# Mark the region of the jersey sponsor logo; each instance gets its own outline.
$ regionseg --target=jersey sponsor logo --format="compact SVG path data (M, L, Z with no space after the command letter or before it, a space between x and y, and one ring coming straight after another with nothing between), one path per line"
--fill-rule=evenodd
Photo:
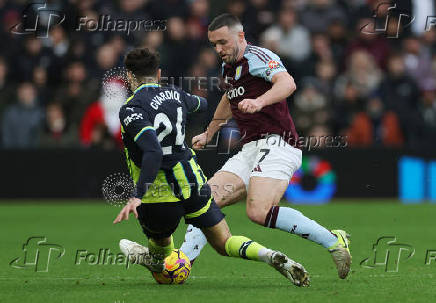
M268 63L268 67L271 69L275 69L280 67L280 63L274 60L270 60Z
M132 122L136 120L140 120L143 119L142 113L134 113L126 117L123 121L126 127Z
M243 86L238 86L240 87L234 88L232 89L227 92L227 96L230 100L236 97L238 97L242 96L245 92L245 90Z
M179 92L171 90L168 90L161 92L153 98L151 103L150 104L150 105L153 109L158 110L159 107L164 101L169 100L175 100L179 103L181 103L180 99L180 95Z
M239 80L241 76L242 70L242 66L238 66L236 69L235 74L235 80Z

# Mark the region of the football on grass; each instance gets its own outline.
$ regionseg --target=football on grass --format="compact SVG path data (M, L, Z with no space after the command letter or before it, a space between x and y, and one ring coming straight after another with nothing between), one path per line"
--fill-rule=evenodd
M155 280L160 284L182 284L186 281L189 276L191 269L191 264L189 259L181 250L177 249L173 249L172 253L167 257L165 259L165 268L163 272L157 273L153 272L152 274Z

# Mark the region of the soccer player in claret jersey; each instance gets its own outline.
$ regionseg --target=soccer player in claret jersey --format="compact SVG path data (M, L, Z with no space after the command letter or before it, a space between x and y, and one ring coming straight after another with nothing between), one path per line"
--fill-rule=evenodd
M194 152L184 143L186 118L188 114L205 110L207 104L205 99L185 92L175 87L165 87L158 85L160 74L158 55L145 49L135 49L127 54L125 60L128 81L133 94L120 109L119 115L122 127L122 134L128 166L132 177L136 184L136 193L115 219L114 224L128 219L130 213L134 213L149 241L147 247L123 238L120 242L120 249L132 263L143 265L153 272L162 272L164 268L164 260L172 251L174 247L172 236L182 217L190 224L201 230L214 249L221 255L241 258L264 262L272 266L293 283L298 286L309 286L308 275L303 266L290 259L283 253L269 249L243 236L232 236L222 213L214 202L209 185L196 161Z
M209 181L216 203L222 208L245 198L247 215L255 223L301 236L325 247L331 254L336 265L339 277L344 279L350 270L351 260L348 235L342 230L328 230L316 222L306 217L300 212L289 207L278 206L293 174L301 166L302 152L297 145L298 137L285 99L297 89L293 79L286 70L278 56L269 50L248 44L245 38L242 25L237 18L229 14L223 14L213 19L208 29L208 38L223 61L222 68L222 75L229 87L217 107L212 121L205 132L193 138L193 149L201 149L206 145L227 119L233 117L237 123L242 137L243 146L241 151L227 161L224 165ZM181 250L193 261L198 256L206 241L200 230L189 225ZM233 186L233 191L229 191L229 184Z

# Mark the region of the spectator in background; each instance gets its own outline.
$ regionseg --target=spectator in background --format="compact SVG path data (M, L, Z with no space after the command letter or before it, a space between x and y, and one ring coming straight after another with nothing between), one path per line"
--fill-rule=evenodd
M246 2L243 0L234 0L232 1L228 1L227 4L227 11L231 14L235 16L240 20L244 19L243 18L244 13L246 10Z
M342 71L344 68L344 59L349 41L348 40L348 32L345 26L345 23L341 20L337 19L338 20L333 20L328 29L328 35L330 43L334 61L337 67L337 69Z
M388 61L387 74L380 86L379 90L386 109L387 110L391 110L396 113L399 118L403 132L408 142L411 138L412 139L414 131L413 127L413 121L414 117L413 113L417 111L417 107L420 94L419 90L414 80L406 74L404 60L404 56L398 53L390 56Z
M66 119L71 126L77 128L83 116L86 109L90 103L96 99L98 95L95 87L92 82L88 82L87 72L83 63L79 61L75 61L70 63L66 68L63 75L63 82L60 87L56 92L54 100L62 105L63 109L66 114Z
M294 116L294 123L300 134L307 136L309 134L309 130L315 125L326 125L329 121L330 116L329 109L329 101L324 94L320 91L320 84L316 78L304 78L301 87L296 93L293 112Z
M287 9L279 12L278 24L273 25L266 30L261 36L262 46L279 54L287 59L300 64L303 61L309 56L311 49L310 35L308 31L297 23L295 10Z
M360 50L353 53L349 59L349 63L346 70L344 74L339 77L336 84L336 93L339 97L343 96L346 84L351 82L358 90L360 96L365 97L369 96L379 85L382 79L382 74L380 70L377 66L375 62L373 57L367 52L363 50Z
M205 41L207 36L207 29L209 21L208 19L209 9L209 4L208 0L192 0L190 4L190 10L191 14L187 19L186 28L187 26L187 37L192 41Z
M8 75L9 73L9 69L7 63L4 59L5 58L0 57L0 116L1 118L4 108L10 104L15 94L15 88L14 84L10 81L10 79Z
M79 61L83 62L88 66L92 66L93 62L92 56L89 56L89 52L87 50L89 46L87 46L85 41L81 39L72 39L67 55L67 59L66 61L70 63L70 62Z
M163 33L160 31L153 31L147 33L142 42L142 47L143 47L147 48L152 51L158 51L160 54L160 49L161 49L164 37L163 38Z
M200 53L199 59L199 63L206 69L207 83L207 92L208 107L206 113L206 120L209 121L212 119L216 108L218 104L221 99L223 92L219 88L219 83L220 79L216 77L221 75L221 70L219 66L216 53L214 50L208 47L204 47ZM203 122L200 126L201 132L204 131Z
M32 81L37 91L37 95L39 96L39 101L40 105L46 105L51 98L50 91L48 87L47 78L47 73L46 69L40 66L38 66L34 68Z
M49 103L46 108L45 122L41 130L39 137L39 145L44 148L64 148L77 146L78 144L77 128L68 125L62 106L58 103Z
M346 61L357 51L361 51L362 50L366 51L373 56L374 59L379 68L384 69L386 66L386 62L390 52L390 46L387 38L382 35L373 34L374 28L373 19L369 18L363 18L365 19L360 19L355 29L355 37L350 43L346 51ZM367 25L373 27L363 30Z
M404 54L404 59L406 71L417 83L421 90L425 87L427 78L432 78L431 61L431 56L430 49L423 47L422 43L419 37L415 36L410 36L403 41Z
M242 20L241 20L244 26L244 30L247 34L246 40L254 44L257 44L259 38L258 34L263 32L267 28L273 24L274 20L274 15L273 11L276 9L272 6L276 3L275 1L261 0L248 0L248 5Z
M325 33L330 25L334 20L347 20L345 13L340 6L336 5L334 1L330 0L308 0L309 4L302 10L301 15L301 22L310 32L315 33Z
M427 31L424 32L422 36L422 43L424 48L429 52L432 57L436 54L436 29L433 27L431 30Z
M102 93L99 100L89 105L82 119L80 126L80 140L83 146L108 146L109 141L112 141L120 146L122 144L121 140L120 125L118 112L120 107L124 104L127 98L127 88L122 80L115 78L103 84Z
M187 1L183 0L161 0L157 1L148 1L147 11L150 11L152 16L157 16L161 19L167 19L173 16L187 17L188 13Z
M65 56L68 50L69 46L69 41L64 30L61 26L56 26L50 31L49 38L47 39L43 39L44 46L50 48L51 48L53 53L56 57L61 58Z
M365 106L365 99L360 96L358 89L350 80L345 85L343 93L338 97L336 97L333 106L333 130L335 134L345 135L347 129L351 124L354 117L356 113L363 111Z
M52 58L50 52L44 49L43 51L42 40L35 37L31 37L26 39L25 43L25 47L21 54L17 54L14 59L13 66L14 75L18 81L32 81L33 69L37 66L41 66L45 68L49 68Z
M320 91L326 96L330 99L333 97L333 92L334 82L337 74L337 70L336 66L333 61L329 60L324 60L317 63L315 69L315 74L319 81L320 85Z
M365 113L363 112L357 113L354 117L350 127L347 131L346 134L348 142L351 147L367 147L373 145L382 145L386 147L400 147L404 144L404 139L398 119L395 113L391 111L384 111L384 106L379 96L373 96L368 101Z
M120 5L115 11L115 15L114 13L113 19L129 20L151 20L147 10L144 9L145 5L147 1L145 0L122 0L114 2ZM141 41L145 35L144 31L137 30L129 33L129 35L124 35L124 39L133 45L136 41Z
M38 104L36 90L32 83L24 82L19 85L17 91L17 103L9 106L4 112L2 124L2 132L3 148L33 148L37 146L38 140L38 135L41 125L43 114Z
M20 35L13 34L10 29L21 21L21 15L18 9L12 5L9 8L7 2L6 5L0 8L0 39L2 46L0 49L0 55L6 58L11 58L17 54L22 50L22 40ZM6 48L2 45L7 46Z
M118 61L120 57L120 53L117 53L117 49L112 46L114 45L107 43L98 48L97 53L96 51L95 57L97 65L95 67L93 71L94 73L90 76L97 81L96 85L100 84L106 72L117 66Z
M409 118L411 130L413 134L408 145L415 149L434 149L435 145L436 131L436 83L430 79L423 86L422 96L419 98L418 107L416 114L414 112L410 113L411 117Z
M298 69L302 77L303 76L311 76L315 75L316 71L316 65L321 62L325 61L330 62L334 59L333 54L328 36L320 33L312 35L312 42L311 40L312 47L312 51L310 55L303 63L299 65Z
M186 26L182 18L178 17L173 17L168 20L167 26L168 42L163 48L162 58L161 63L164 69L168 74L164 76L178 77L185 76L193 60L195 53L194 51L195 45L190 44L186 37Z
M308 134L308 139L304 142L307 146L308 149L310 143L310 149L317 148L332 147L336 146L340 142L338 141L333 141L333 135L330 129L327 125L314 125L314 126L310 128L310 130ZM309 138L314 138L317 140L315 141L312 139Z

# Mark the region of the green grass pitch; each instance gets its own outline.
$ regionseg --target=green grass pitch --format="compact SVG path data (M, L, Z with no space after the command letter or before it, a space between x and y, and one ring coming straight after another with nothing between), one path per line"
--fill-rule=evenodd
M243 203L224 209L233 235L245 235L271 248L280 250L304 265L311 275L311 286L307 288L297 288L272 269L264 264L219 256L208 246L194 265L189 280L183 285L157 285L149 273L142 267L132 266L127 270L124 265L102 264L91 265L82 261L79 265L74 264L78 250L97 253L99 249L109 249L114 253L119 253L118 242L121 237L144 243L144 237L133 215L128 222L115 226L111 223L120 208L108 205L101 201L69 201L63 204L56 201L40 201L36 203L0 202L1 239L0 262L0 302L91 302L95 303L168 302L327 302L429 302L435 300L436 278L436 250L435 217L436 205L403 205L390 201L344 203L340 201L323 206L295 206L298 210L329 228L343 228L352 235L351 249L353 256L352 272L346 280L339 280L330 255L322 247L293 235L257 226L247 219ZM24 255L23 244L31 236L47 236L47 243L61 245L66 253L60 258L51 257L47 272L35 272L35 267L15 268L10 265L11 261ZM384 256L389 248L389 270L395 269L398 252L400 253L398 271L386 272L384 265L368 268L360 266L361 261L374 255L373 245L380 236L397 236L397 245L378 247L379 256ZM176 246L180 246L186 226L182 223L175 235ZM415 251L413 256L406 259L412 247ZM30 262L31 248L27 253ZM24 264L23 258L16 264Z

